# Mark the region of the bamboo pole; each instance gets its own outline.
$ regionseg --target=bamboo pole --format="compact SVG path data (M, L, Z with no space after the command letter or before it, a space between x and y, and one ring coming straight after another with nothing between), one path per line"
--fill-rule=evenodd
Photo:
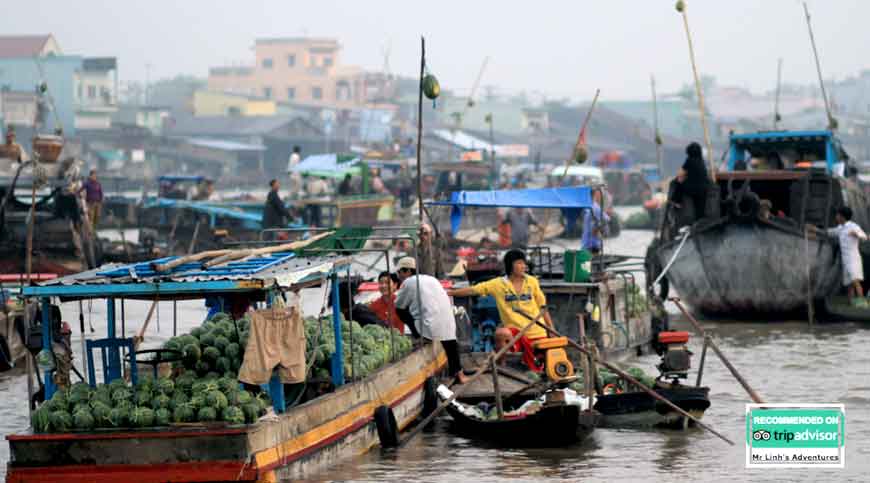
M399 447L403 446L432 421L438 415L467 388L484 373L489 366L490 361L498 360L504 354L532 327L539 321L541 317L545 314L546 310L542 309L538 316L524 327L501 349L497 352L488 356L486 363L480 366L476 372L446 400L441 402L438 407L411 430L398 444Z
M764 403L763 399L751 388L746 380L740 375L736 369L721 351L712 339L707 336L706 332L697 321L685 308L680 302L680 298L673 297L669 299L674 302L687 319L694 327L698 333L704 337L706 342L723 362L735 378L746 391L754 403L760 404Z
M676 405L672 402L654 391L618 367L606 361L602 360L591 351L569 338L567 338L569 344L573 347L592 358L593 362L603 366L639 388L644 392L666 405L671 409L694 422L699 426L717 436L721 439L733 446L734 442L729 439ZM538 318L533 322L542 327L555 337L564 337L552 328L545 324L540 323ZM515 309L513 310L531 321L531 317L520 310Z
M664 178L662 144L661 136L659 130L659 120L657 106L657 99L655 83L655 79L653 75L650 75L653 107L654 144L655 142L657 167L659 172L659 179L663 180Z
M834 130L837 126L837 122L833 117L825 86L823 79L821 66L812 28L810 16L806 2L803 2L803 6L806 18L808 29L816 66L821 91L829 123L829 129Z
M134 353L138 348L139 344L144 340L144 334L147 328L151 321L157 307L157 299L152 304L149 310L144 323L134 338Z
M333 234L333 231L327 231L311 237L305 240L300 240L285 244L254 249L232 250L228 253L208 261L203 264L203 268L210 268L225 263L236 260L245 259L254 256L262 255L284 251L301 249L310 244Z
M496 401L496 406L498 418L501 421L504 417L504 413L502 397L499 384L499 377L498 372L496 368L495 359L490 359L490 367L492 374L494 393Z
M169 271L183 264L201 260L225 255L233 251L229 249L216 250L206 251L195 254L184 256L168 262L167 263L159 264L152 263L151 265L153 270L160 272Z
M700 112L700 116L710 167L710 176L712 181L716 183L716 171L715 158L712 147L706 115L703 93L697 67L692 39L687 16L685 4L684 0L679 0L677 4L677 9L682 15L683 21L688 42L690 57Z

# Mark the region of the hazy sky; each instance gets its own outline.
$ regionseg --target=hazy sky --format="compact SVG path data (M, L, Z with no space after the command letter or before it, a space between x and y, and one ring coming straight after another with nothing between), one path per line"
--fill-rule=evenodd
M576 0L554 1L477 0L432 2L372 0L231 0L6 0L0 18L0 34L54 33L66 53L100 56L118 56L121 80L146 79L146 64L151 64L151 80L183 73L206 77L208 66L252 61L252 44L256 37L311 35L337 37L343 46L341 62L379 70L383 63L382 50L389 44L391 71L414 76L419 68L420 35L426 35L428 61L444 88L469 89L485 56L491 56L481 84L536 91L555 97L590 98L596 87L602 88L602 99L649 98L649 73L656 75L659 92L673 92L692 77L682 20L671 0ZM700 72L716 76L721 84L745 86L759 92L774 88L777 58L784 58L783 77L785 82L816 83L816 74L801 3L797 0L687 0L688 10ZM870 47L870 0L809 0L809 5L825 77L841 79L870 66L866 48Z

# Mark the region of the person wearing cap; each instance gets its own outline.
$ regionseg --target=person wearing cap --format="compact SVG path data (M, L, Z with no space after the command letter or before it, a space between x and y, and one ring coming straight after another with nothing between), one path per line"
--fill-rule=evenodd
M470 287L451 290L448 294L453 297L482 296L491 296L495 299L502 325L496 330L495 337L497 348L508 341L530 323L529 319L517 312L518 310L529 316L534 318L541 314L544 322L551 327L554 327L551 318L546 308L546 298L536 278L527 274L528 267L525 252L514 249L507 252L504 257L505 276L494 278ZM532 340L548 337L547 331L542 327L536 325L531 327L517 343L515 349L523 352L523 360L530 369L539 371L543 368L534 358Z
M417 274L417 267L415 259L411 257L404 257L398 261L397 272L401 285L396 295L395 307L398 315L406 324L414 335L432 341L440 341L447 355L449 375L454 378L462 384L466 379L462 369L456 337L456 324L450 299L438 279L424 274Z

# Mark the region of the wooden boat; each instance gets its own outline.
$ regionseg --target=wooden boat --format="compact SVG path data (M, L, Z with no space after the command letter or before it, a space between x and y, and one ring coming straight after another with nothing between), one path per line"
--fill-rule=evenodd
M694 310L708 316L785 318L805 315L808 303L816 304L837 292L841 284L841 264L836 241L823 236L807 236L803 227L808 224L824 229L833 226L835 210L844 205L852 208L855 222L867 229L870 216L867 199L852 179L838 175L836 171L846 163L838 140L831 131L777 132L731 135L729 171L717 174L717 183L709 189L706 213L695 223L691 202L683 202L680 209L670 202L662 231L649 247L646 260L647 280L652 282L665 270L662 287L649 287L666 296L671 285ZM734 171L735 163L744 161L744 156L775 157L786 160L785 169L757 171ZM818 160L812 168L792 167L797 156Z
M21 433L7 436L10 452L6 481L10 483L39 482L177 482L273 481L302 478L339 461L365 452L379 443L378 426L403 429L416 419L435 396L424 388L433 387L432 377L446 365L446 358L440 344L428 344L379 369L365 379L345 381L340 368L331 375L336 389L298 406L287 407L280 384L270 393L276 414L249 425L180 425L144 430L116 430L55 434ZM70 300L89 298L107 298L107 341L113 344L126 343L115 335L115 299L132 298L171 300L212 297L229 304L228 297L262 301L278 291L295 290L320 283L325 278L332 278L334 300L338 300L337 273L349 265L350 259L343 257L296 257L293 253L279 252L226 266L205 269L200 261L184 264L165 272L157 272L152 267L176 260L170 257L143 264L109 266L24 289L24 296L39 297L44 308L50 307L50 296ZM55 389L50 373L43 374L48 398ZM107 374L120 373L121 359L111 360ZM44 340L51 340L50 324L43 324ZM336 314L332 320L340 341L340 320ZM395 425L382 418L384 414L395 416Z
M486 413L496 412L492 373L489 371L472 383L472 387L454 386L454 390L463 390L462 395L445 408L452 418L452 427L458 434L508 447L547 447L562 446L581 441L592 433L598 421L598 414L589 410L587 401L568 389L551 389L540 395L531 391L523 391L527 386L523 381L529 382L523 376L508 368L499 367L499 387L503 394L517 394L504 400L504 415L503 419L489 418L479 410L480 406L487 406ZM449 397L449 391L443 386L437 391L442 401Z
M655 427L681 429L694 424L689 420L671 409L645 392L637 391L599 395L593 408L601 415L600 423L602 427L624 428L635 427ZM658 382L654 388L656 392L696 418L702 419L704 412L710 407L709 388L664 383Z

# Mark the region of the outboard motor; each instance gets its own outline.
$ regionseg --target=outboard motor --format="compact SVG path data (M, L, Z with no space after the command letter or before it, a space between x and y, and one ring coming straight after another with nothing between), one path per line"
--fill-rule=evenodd
M679 379L686 379L691 365L691 352L687 346L689 338L689 333L684 331L667 331L659 333L658 338L661 360L657 367L660 372L658 379L672 379L673 384L677 384Z

